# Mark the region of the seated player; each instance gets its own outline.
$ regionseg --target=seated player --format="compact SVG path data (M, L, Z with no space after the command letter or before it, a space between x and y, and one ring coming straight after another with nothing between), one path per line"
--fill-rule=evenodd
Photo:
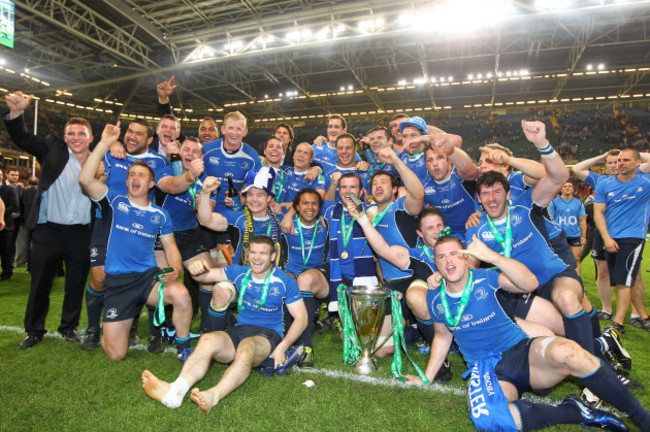
M108 124L103 131L101 139L83 167L79 178L80 184L85 193L99 205L107 231L106 277L104 282L105 286L102 346L108 357L115 360L125 358L129 344L129 335L133 319L144 304L156 306L162 294L165 304L173 305L172 320L176 328L176 342L179 358L182 362L192 350L189 344L189 329L192 317L191 302L188 291L177 279L182 269L181 257L173 236L171 220L167 211L150 202L148 194L154 183L155 175L148 165L138 161L133 163L127 173L127 195L112 195L105 184L95 176L102 158L110 146L119 138L119 122L116 126ZM155 279L159 272L154 256L154 243L158 235L167 260L173 271L160 280Z
M224 398L243 384L249 377L253 368L258 367L270 357L276 368L285 365L287 349L297 340L307 324L307 313L295 280L274 266L276 255L273 241L263 234L250 240L249 266L235 265L208 270L200 260L192 263L191 270L195 278L202 283L231 280L237 287L239 292L237 304L239 311L238 324L225 330L203 334L195 350L185 363L178 378L172 383L161 381L146 369L142 375L143 388L148 396L170 408L179 408L189 388L205 377L213 361L230 364L217 385L205 391L194 388L191 393L191 400L206 414ZM285 335L283 331L283 308L284 304L293 318L293 322Z
M521 263L501 255L489 248L475 236L468 249L463 251L462 242L453 236L438 240L433 250L439 271L428 279L427 305L435 326L435 334L425 375L431 380L435 376L443 362L454 337L471 372L468 388L470 416L478 430L493 430L524 431L540 429L557 424L577 423L617 431L628 430L623 422L609 413L592 408L575 396L569 396L559 405L545 405L520 398L525 391L543 392L562 382L567 376L574 376L594 393L628 415L641 430L650 430L650 414L624 386L605 364L572 341L558 336L530 338L503 312L496 297L497 290L504 289L513 292L533 292L538 282L534 274ZM469 270L466 255L470 255L498 268ZM409 382L421 384L420 378L408 375Z

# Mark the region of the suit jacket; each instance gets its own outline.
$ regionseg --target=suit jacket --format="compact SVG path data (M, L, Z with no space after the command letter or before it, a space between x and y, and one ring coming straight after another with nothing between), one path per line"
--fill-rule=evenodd
M38 222L40 208L41 196L57 179L63 171L69 159L68 147L63 140L51 134L43 138L34 135L28 131L24 120L24 116L20 116L10 121L7 116L3 115L6 127L12 140L16 146L36 157L41 167L41 173L38 186L32 202L32 209L28 215L25 215L25 226L29 229L34 229Z
M21 209L20 210L22 217L22 223L25 224L25 218L31 213L33 205L35 195L37 192L37 188L33 186L30 186L23 191L22 201L21 199L20 204Z
M3 183L0 186L0 197L4 203L5 207L4 219L6 231L13 231L15 228L15 219L12 214L16 213L19 209L18 202L18 198L16 192L13 187L7 185Z

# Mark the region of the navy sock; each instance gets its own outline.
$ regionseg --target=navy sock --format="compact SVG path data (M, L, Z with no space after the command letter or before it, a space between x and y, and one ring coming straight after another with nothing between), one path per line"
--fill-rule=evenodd
M590 375L579 377L580 381L595 395L629 416L642 431L650 430L650 414L620 381L611 368L601 363L600 367Z
M584 349L590 353L595 355L594 348L594 342L589 318L583 308L583 310L576 314L571 316L563 316L564 325L565 327L566 337L576 342Z
M314 319L314 313L317 307L316 304L320 303L314 298L313 293L305 291L300 291L300 294L305 304L307 311L308 319L306 328L301 335L300 340L304 345L313 348L312 333L312 326Z
M198 300L201 317L200 329L207 329L208 317L208 310L209 306L212 296L212 291L204 290L202 286L199 290L199 296Z
M434 335L434 329L432 320L426 320L426 321L416 318L417 327L420 332L428 345L431 345Z
M521 399L512 402L519 412L523 431L543 429L552 425L563 424L579 423L584 420L578 411L572 404L546 405L535 403L525 399Z
M207 311L205 323L206 327L204 328L209 332L226 330L227 326L227 310L221 311L217 311L212 308L212 306L209 306Z
M190 348L190 339L189 337L185 338L181 338L175 337L174 339L177 349L177 351L180 351L186 348Z
M98 292L93 290L89 284L86 290L86 295L85 299L87 308L88 322L88 328L100 329L100 321L102 313L103 308L104 292Z
M148 314L149 330L149 335L160 334L160 329L156 328L154 325L154 323L155 307L147 305Z
M596 315L596 309L592 304L592 308L590 312L587 312L591 325L592 329L592 335L595 339L601 336L601 330L599 320L597 316Z

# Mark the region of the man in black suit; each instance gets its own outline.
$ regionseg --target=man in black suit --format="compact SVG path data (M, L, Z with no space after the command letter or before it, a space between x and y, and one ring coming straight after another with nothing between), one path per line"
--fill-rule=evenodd
M0 231L0 256L2 271L0 274L0 281L4 281L10 279L13 274L13 265L14 263L13 256L15 249L13 242L15 228L15 215L19 212L18 200L18 196L15 189L3 181L0 185L0 197L5 205L5 209L4 218L5 226L4 230ZM0 172L0 181L2 181L2 172Z
M9 113L3 116L6 127L15 145L35 156L41 167L41 178L34 198L32 212L26 216L26 227L35 229L32 236L33 246L31 265L32 274L30 293L26 310L24 325L28 336L19 344L21 349L31 348L43 339L45 332L45 320L49 307L49 297L59 260L63 258L66 267L65 290L61 320L58 330L68 342L81 342L77 330L85 285L89 269L88 255L90 236L91 202L82 192L78 182L78 176L89 155L89 144L93 141L92 130L87 120L77 117L70 118L65 126L63 139L50 135L43 139L30 133L26 127L23 114L33 96L26 96L19 92L5 95Z
M18 267L27 267L27 273L31 272L30 262L31 260L31 242L32 230L27 228L25 224L25 216L31 213L38 184L38 178L32 175L27 182L27 186L23 192L22 198L20 201L20 212L22 216L20 226L18 230L17 241L16 245L17 251L15 266Z

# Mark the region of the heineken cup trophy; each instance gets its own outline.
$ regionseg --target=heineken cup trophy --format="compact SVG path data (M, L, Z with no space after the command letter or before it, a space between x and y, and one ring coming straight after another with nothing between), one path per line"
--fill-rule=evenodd
M353 322L359 344L361 357L354 366L358 373L366 375L376 371L379 367L373 356L373 350L383 323L386 301L390 296L390 290L374 286L353 286L347 290L349 301L350 314Z

